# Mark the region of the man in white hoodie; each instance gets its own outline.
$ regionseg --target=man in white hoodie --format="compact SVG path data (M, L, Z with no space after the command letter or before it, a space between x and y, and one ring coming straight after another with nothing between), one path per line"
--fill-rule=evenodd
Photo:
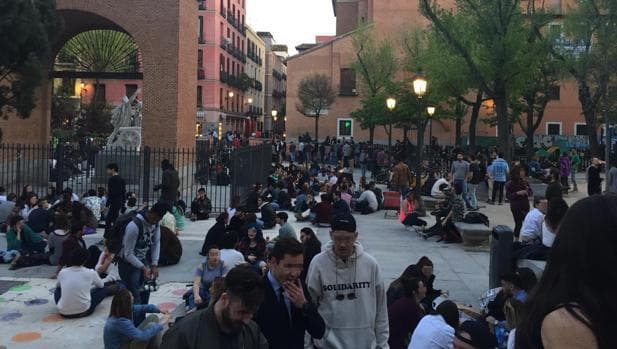
M318 309L326 324L326 330L322 340L315 340L316 347L323 349L353 348L358 349L389 349L388 342L389 329L387 312L385 288L377 261L363 251L363 247L356 241L358 236L355 219L351 214L343 214L333 218L331 224L330 241L323 252L315 256L310 265L307 277L307 286L312 299L317 303Z

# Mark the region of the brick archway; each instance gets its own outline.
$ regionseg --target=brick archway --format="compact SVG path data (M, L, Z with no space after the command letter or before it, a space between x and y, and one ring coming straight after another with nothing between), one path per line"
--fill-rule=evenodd
M64 26L55 45L53 53L57 53L67 40L82 32L95 29L110 29L122 31L132 36L139 47L143 62L143 94L144 112L143 145L171 148L194 147L194 134L196 111L197 23L195 16L197 5L194 0L159 0L155 2L148 0L57 0L57 12L64 22ZM21 120L11 116L8 121L2 123L5 143L49 143L50 133L51 82L45 79L37 94L37 106L28 119ZM54 65L50 61L50 68Z

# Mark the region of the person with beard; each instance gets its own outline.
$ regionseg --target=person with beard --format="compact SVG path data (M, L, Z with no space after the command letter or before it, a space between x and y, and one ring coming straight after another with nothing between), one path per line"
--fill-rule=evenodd
M325 332L325 322L318 312L316 307L311 301L305 284L300 278L304 265L304 246L295 239L287 237L278 240L274 246L269 256L269 261L270 270L264 278L266 285L265 299L254 319L260 327L268 341L270 349L304 349L304 331L309 333L312 337L318 339L322 338Z
M186 317L176 324L165 334L162 342L161 349L196 349L200 348L217 349L268 349L268 342L255 322L251 320L263 302L265 290L265 281L248 266L240 266L232 269L225 278L221 295L209 308L194 312Z

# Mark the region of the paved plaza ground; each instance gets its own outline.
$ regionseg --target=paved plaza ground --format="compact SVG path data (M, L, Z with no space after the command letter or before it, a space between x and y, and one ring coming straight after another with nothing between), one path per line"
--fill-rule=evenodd
M57 315L52 293L56 281L49 279L56 267L42 266L9 271L7 265L0 265L0 346L11 348L103 348L102 338L104 322L108 314L111 298L106 299L92 316L76 320L66 320ZM410 264L414 264L421 256L428 256L435 264L436 288L449 291L451 300L478 307L478 298L488 287L489 251L469 251L459 244L436 243L434 238L426 241L410 230L406 230L393 215L393 210L388 218L384 218L384 211L364 216L356 215L360 241L368 252L378 260L387 286ZM182 260L178 265L161 268L159 282L161 286L158 292L152 294L151 302L165 308L172 308L182 303L181 297L192 277L194 269L203 259L198 254L207 231L214 223L214 219L200 222L188 222L180 237L184 250ZM502 206L488 205L480 210L491 219L491 226L502 224L514 226L508 204ZM314 228L323 244L329 240L328 228ZM566 199L570 204L586 195L581 192L570 194ZM102 237L100 232L96 235L85 237L88 244L96 243ZM292 216L290 220L297 232L309 224L296 222ZM275 236L278 230L264 231L266 236ZM6 248L6 241L2 235L0 239L0 248ZM428 217L429 225L434 223L433 217ZM584 184L579 184L580 189L585 188ZM21 281L14 284L6 281Z

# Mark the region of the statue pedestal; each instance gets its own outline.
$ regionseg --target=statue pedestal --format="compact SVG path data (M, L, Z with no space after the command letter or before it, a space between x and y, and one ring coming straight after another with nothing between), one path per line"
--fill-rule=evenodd
M118 148L126 150L130 149L133 150L139 150L141 143L141 135L142 127L120 127L114 135L113 133L108 140L108 144L107 145L108 149L113 149Z

